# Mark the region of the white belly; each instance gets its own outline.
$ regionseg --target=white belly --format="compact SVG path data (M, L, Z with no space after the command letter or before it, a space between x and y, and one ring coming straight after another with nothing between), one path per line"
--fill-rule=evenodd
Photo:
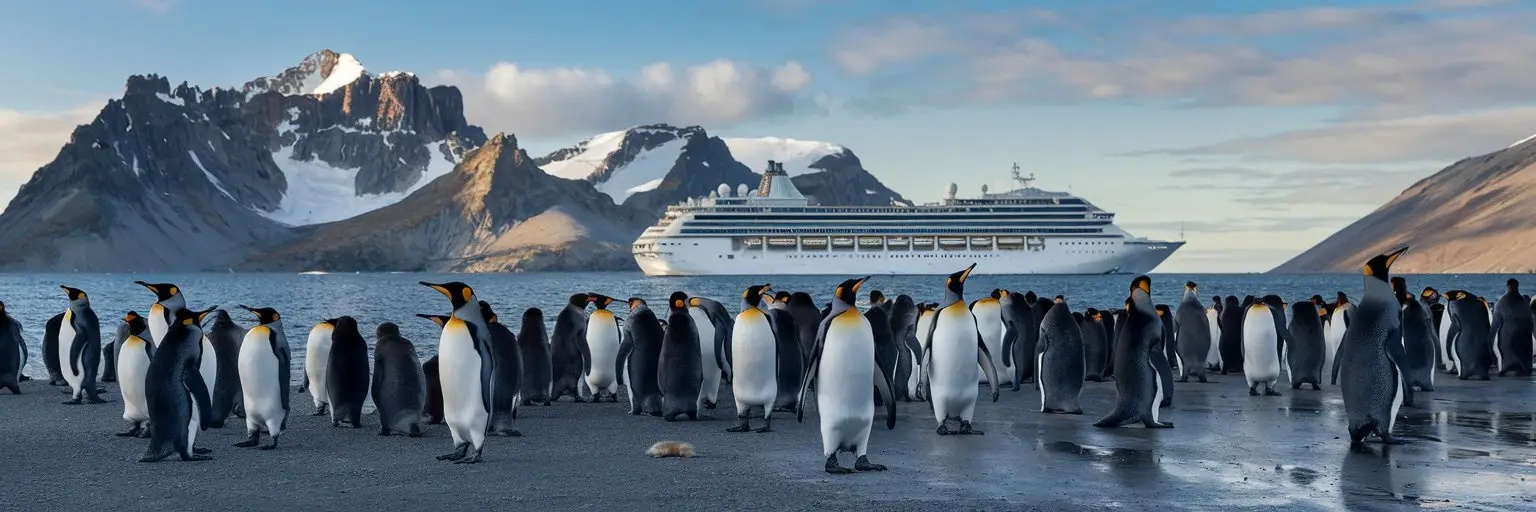
M163 306L156 304L151 307L151 313L148 318L148 325L151 337L150 341L157 347L169 330L168 320L165 315Z
M1336 311L1330 318L1329 329L1325 336L1325 363L1324 370L1325 374L1331 372L1334 365L1334 361L1347 328L1343 318L1343 311Z
M200 409L192 394L188 393L187 399L191 406L191 415L188 424L188 429L187 434L188 440L187 444L189 451L195 446L195 442L199 430L200 422Z
M701 367L703 371L703 379L700 391L700 397L714 403L717 396L721 381L721 370L716 358L715 345L716 331L708 316L702 309L695 307L689 307L689 313L697 328L701 357Z
M1153 423L1159 423L1160 405L1164 396L1163 381L1155 366L1149 361L1149 367L1153 376L1154 386L1154 395L1151 407L1151 414Z
M1277 335L1273 319L1267 310L1250 312L1243 324L1243 345L1244 349L1243 366L1244 375L1250 387L1255 383L1267 383L1272 385L1279 379L1281 369L1277 349Z
M816 391L818 410L825 451L829 453L846 446L862 446L866 444L875 413L873 397L874 361L873 335L867 320L833 326L827 333L817 374ZM971 387L976 388L973 380Z
M210 340L206 337L202 337L202 357L200 363L199 371L210 393L214 392L217 374L217 357L215 349Z
M289 384L280 380L279 361L274 353L266 329L258 328L250 331L242 342L238 357L238 369L245 409L248 423L263 424L270 420L281 422L285 414L282 402L282 387Z
M76 332L72 325L72 312L66 312L59 329L58 356L61 371L74 393L80 393L85 369L83 365L77 365L77 368L71 369L71 346L76 335Z
M1011 367L1004 364L1002 349L1003 329L1000 308L996 302L980 302L973 311L978 333L986 346L991 359L996 370L1008 377L1000 376L1001 380L1007 380L1012 376ZM985 378L983 372L978 381Z
M1213 310L1208 310L1206 316L1211 334L1211 338L1208 351L1206 364L1215 365L1221 364L1221 359L1219 343L1221 335L1221 330L1219 324L1219 315Z
M442 389L445 421L455 428L483 431L488 415L482 396L481 375L482 362L467 329L462 324L455 328L450 322L450 327L444 329L438 350L440 380Z
M937 325L933 334L929 372L931 401L933 401L936 418L941 421L948 417L968 417L974 406L978 392L978 355L976 326L972 316L960 305L946 310L935 319Z
M129 337L124 342L124 347L119 347L116 364L117 376L124 407L124 419L130 422L139 422L148 421L149 417L145 392L146 378L150 360L145 351L144 345L151 342L135 337Z
M591 369L587 377L588 384L593 391L607 390L616 383L616 368L619 343L618 327L615 319L611 313L605 314L606 310L598 310L589 316L586 336L591 362Z
M737 315L731 335L733 362L733 373L732 390L737 404L770 407L777 397L777 348L771 326L767 316L759 310L750 310Z
M1442 354L1442 358L1447 370L1456 371L1455 356L1451 348L1451 344L1448 338L1451 325L1451 321L1448 314L1442 312L1441 324L1439 332L1439 337Z
M306 344L306 366L305 370L308 383L308 390L311 395L316 406L328 403L328 389L326 385L326 372L330 351L333 327L327 324L320 324L311 330Z

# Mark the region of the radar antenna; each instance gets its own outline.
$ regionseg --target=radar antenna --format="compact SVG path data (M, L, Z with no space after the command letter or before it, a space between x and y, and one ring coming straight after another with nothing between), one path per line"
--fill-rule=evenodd
M1021 189L1030 189L1035 178L1033 171L1027 178L1020 173L1021 168L1015 161L1012 166L1012 178L1019 183Z

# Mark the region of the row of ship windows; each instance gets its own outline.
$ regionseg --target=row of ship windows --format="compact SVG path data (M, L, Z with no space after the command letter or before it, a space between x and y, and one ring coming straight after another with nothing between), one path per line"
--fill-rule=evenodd
M858 229L836 228L821 229L815 228L766 229L745 228L737 229L715 228L697 228L683 227L680 234L727 234L744 235L763 234L768 235L781 234L884 235L907 236L920 236L937 233L970 235L977 234L975 229L958 228L954 229L941 228L875 229ZM1005 229L988 229L985 234L1030 234L1039 233L1082 234L1103 233L1103 228L1037 228Z
M678 210L685 211L699 210L706 211L753 212L770 213L886 213L909 214L918 211L925 213L998 213L1044 211L1084 211L1087 207L1080 201L1074 202L1065 200L1060 203L1064 208L1048 201L1034 204L1047 206L1023 207L931 207L927 206L914 208L904 207L883 207L859 208L839 207L835 208L819 207L738 207L733 205L719 208L705 206L695 207L673 207Z
M1000 256L994 253L947 254L941 253L913 254L879 254L857 253L817 253L813 254L788 254L784 256L789 259L823 259L827 258L876 259L932 258L936 259L979 258L995 258ZM735 259L730 255L725 255L727 259Z
M925 221L914 221L901 219L888 222L875 222L861 221L854 225L866 226L870 225L881 226L909 226L915 229L927 229L931 227L944 227L967 228L996 226L1011 227L1019 227L1026 222L1002 220L987 220L967 221L956 219ZM846 224L841 222L813 221L762 221L745 218L739 218L730 220L691 220L687 226L728 227L733 226L767 228L790 228L834 224ZM1058 226L1101 226L1111 224L1111 220L1091 219L1078 218L1064 218L1028 221L1028 223L1050 223L1043 225Z
M890 215L798 215L764 214L751 215L737 214L705 213L694 214L693 220L726 220L749 219L766 221L775 220L806 221L900 221L923 220L983 220L1006 219L1048 219L1113 218L1114 214L1104 213L1090 213L1085 209L1080 208L1073 210L1064 210L1017 213L1008 213L996 215L952 214L948 215L916 214Z

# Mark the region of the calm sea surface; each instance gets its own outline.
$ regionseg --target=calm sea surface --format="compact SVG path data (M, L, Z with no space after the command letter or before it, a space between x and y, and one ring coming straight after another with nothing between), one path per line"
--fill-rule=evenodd
M570 294L585 290L619 298L640 297L661 305L672 291L680 291L721 300L732 313L739 312L741 291L750 284L772 283L775 290L805 291L825 303L841 279L833 276L757 276L650 278L636 272L586 272L578 273L458 274L142 274L0 274L0 297L10 314L25 325L24 337L31 347L28 375L45 376L40 347L44 322L68 306L60 284L86 290L102 323L103 342L109 342L123 314L131 309L146 314L155 296L133 280L178 283L194 310L216 305L228 309L239 324L252 326L251 314L233 308L240 304L278 309L283 316L296 365L301 365L308 331L319 320L345 315L357 318L371 344L375 324L395 321L425 359L435 352L437 327L413 314L448 312L448 300L417 281L463 281L474 287L481 299L490 302L514 333L518 330L523 310L533 307L543 308L549 325ZM1198 282L1201 296L1277 294L1292 302L1318 294L1330 298L1340 290L1357 299L1364 287L1361 274L1298 275L1230 274L1154 274L1154 297L1159 303L1177 304L1185 280ZM978 276L967 281L968 300L999 287L1022 292L1032 290L1044 296L1065 295L1075 311L1091 307L1111 308L1124 302L1131 276ZM1427 285L1443 290L1461 288L1494 299L1502 294L1505 282L1511 275L1405 275L1414 291ZM874 276L863 290L880 290L887 295L908 294L919 302L941 300L944 276Z

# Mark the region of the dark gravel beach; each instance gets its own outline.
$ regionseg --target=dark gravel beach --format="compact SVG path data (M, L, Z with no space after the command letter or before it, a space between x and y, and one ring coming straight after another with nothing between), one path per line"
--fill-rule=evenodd
M451 449L446 426L433 426L424 439L376 436L377 417L369 415L363 429L332 428L326 418L309 416L308 394L294 394L296 414L277 452L230 447L243 437L243 421L202 433L199 444L214 449L213 461L136 464L148 441L111 436L124 429L116 388L109 385L110 404L64 406L60 390L35 381L24 383L24 395L0 394L0 450L7 468L3 496L7 509L43 510L308 509L488 510L501 505L563 511L594 506L678 510L849 509L875 503L880 510L980 509L1013 510L1155 505L1183 509L1274 507L1302 509L1388 509L1413 505L1464 509L1531 510L1536 486L1536 386L1528 379L1497 379L1491 382L1439 381L1439 391L1419 394L1421 408L1404 408L1396 430L1412 444L1352 454L1344 435L1339 391L1284 391L1283 397L1249 397L1239 375L1215 377L1215 384L1178 384L1173 408L1161 416L1178 427L1170 430L1098 429L1089 425L1110 406L1113 383L1086 383L1083 417L1038 414L1038 393L1029 388L978 406L977 424L987 435L938 437L925 404L903 404L895 431L874 430L870 459L890 466L889 472L834 476L824 473L814 413L798 425L790 414L778 417L773 433L725 433L735 418L728 404L714 411L715 421L666 423L656 418L629 416L625 404L561 403L522 409L518 423L525 437L489 439L482 465L452 465L432 458ZM698 459L651 459L642 452L658 439L695 443Z

